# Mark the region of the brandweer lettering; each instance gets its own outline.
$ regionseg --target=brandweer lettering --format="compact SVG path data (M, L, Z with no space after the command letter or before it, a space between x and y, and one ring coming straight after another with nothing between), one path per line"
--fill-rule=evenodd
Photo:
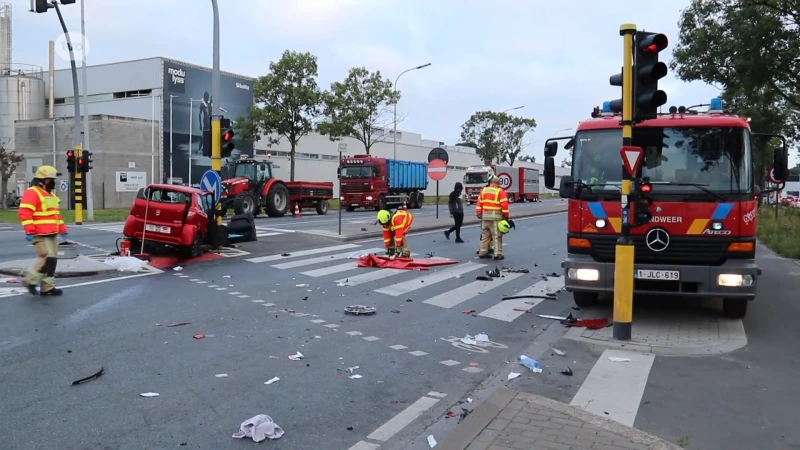
M657 223L682 223L682 217L674 216L655 216L653 217L652 218L652 222Z
M748 213L743 216L743 220L745 224L749 224L751 222L755 220L756 210L754 209Z
M185 84L185 79L186 75L185 70L172 68L168 68L168 73L171 77L173 84Z

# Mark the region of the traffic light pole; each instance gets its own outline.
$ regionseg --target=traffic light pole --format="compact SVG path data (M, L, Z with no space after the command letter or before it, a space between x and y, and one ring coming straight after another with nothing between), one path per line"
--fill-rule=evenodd
M220 47L219 12L217 0L211 0L213 11L213 55L212 78L212 121L211 126L212 135L211 140L212 148L212 170L216 171L221 177L221 150L220 115ZM217 202L216 208L217 214L217 224L221 226L223 219L222 203L219 199L215 199Z
M635 268L634 263L635 248L630 237L630 209L629 198L631 194L632 177L627 171L623 161L621 169L622 173L621 184L622 233L616 244L615 257L613 327L613 338L626 341L632 338L632 315L634 272ZM633 62L634 36L636 32L636 24L623 24L620 28L620 34L623 38L624 60L622 75L622 133L623 139L622 146L633 146L634 104L634 71Z
M75 147L75 155L76 161L74 179L74 186L73 190L75 210L75 225L82 225L83 219L84 191L84 182L83 184L84 177L81 171L78 163L82 157L82 147L79 142Z

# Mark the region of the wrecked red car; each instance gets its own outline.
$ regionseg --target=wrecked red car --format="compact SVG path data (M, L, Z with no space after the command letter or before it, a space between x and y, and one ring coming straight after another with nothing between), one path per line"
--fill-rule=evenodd
M203 246L207 243L210 223L213 218L214 201L212 193L190 187L173 185L153 184L144 189L140 189L132 206L123 231L124 237L131 241L134 252L138 252L143 241L148 245L166 246L178 249L189 257L200 257L203 252Z

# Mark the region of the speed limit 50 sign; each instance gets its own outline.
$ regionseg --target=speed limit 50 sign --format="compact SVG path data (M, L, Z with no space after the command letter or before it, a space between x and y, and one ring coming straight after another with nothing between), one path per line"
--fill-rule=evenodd
M505 172L497 175L497 176L499 180L499 184L501 188L506 189L510 188L512 184L512 178L510 174Z

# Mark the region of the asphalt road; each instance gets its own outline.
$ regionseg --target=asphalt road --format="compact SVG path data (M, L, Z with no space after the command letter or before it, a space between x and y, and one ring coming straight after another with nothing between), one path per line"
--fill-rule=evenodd
M518 230L507 236L505 266L530 268L530 274L508 274L480 289L472 282L489 267L476 266L477 228L465 229L466 244L456 244L437 232L411 237L411 248L464 262L431 272L405 271L358 285L357 274L383 275L380 269L357 269L348 254L382 246L380 240L359 244L327 244L352 247L303 256L299 253L259 263L238 259L220 260L148 277L69 288L60 299L33 299L26 295L6 298L0 304L0 317L15 317L0 326L0 374L4 379L0 414L7 419L0 436L8 448L114 448L135 449L169 448L186 443L186 448L215 449L249 446L230 438L242 421L257 414L269 414L287 433L276 445L283 450L320 448L349 449L431 391L443 397L409 426L393 422L376 436L387 446L410 438L435 419L531 342L540 318L510 309L490 310L501 297L543 282L540 274L559 270L564 214L517 221ZM375 316L345 316L342 310L353 303L377 306ZM570 308L567 300L547 300L535 308L553 314ZM460 337L486 332L493 343L471 346L460 343ZM300 273L349 263L351 269L314 277ZM69 386L72 381L96 372L103 366L107 372L100 379L78 386ZM30 423L48 423L32 438ZM299 350L306 357L299 362L287 358ZM139 393L158 392L159 398L141 398ZM460 277L439 277L443 271L455 271ZM337 286L342 278L350 279L352 286ZM167 327L171 322L192 322L185 326ZM281 377L274 385L263 384L274 376ZM281 269L272 266L288 263L298 266ZM193 339L196 333L206 333L205 339ZM438 298L437 305L422 302ZM315 259L309 266L299 261Z

